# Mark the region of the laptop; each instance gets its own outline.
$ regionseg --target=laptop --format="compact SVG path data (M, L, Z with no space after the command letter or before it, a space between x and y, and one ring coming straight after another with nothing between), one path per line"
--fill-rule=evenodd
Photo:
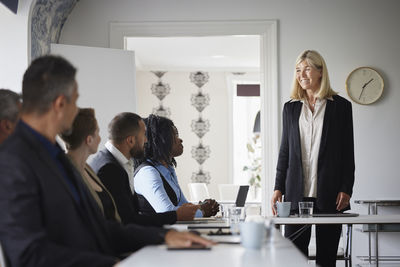
M249 185L241 185L238 191L238 192L235 204L236 204L236 207L244 207L246 201L249 188Z

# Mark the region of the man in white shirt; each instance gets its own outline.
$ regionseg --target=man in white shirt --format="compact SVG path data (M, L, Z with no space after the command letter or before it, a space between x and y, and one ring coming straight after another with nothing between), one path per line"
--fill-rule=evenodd
M187 204L176 211L172 211L153 214L139 214L137 206L138 199L133 187L133 169L132 158L139 158L143 157L144 149L144 144L147 140L145 135L146 131L145 125L141 117L136 114L128 112L124 112L115 116L109 125L109 136L110 140L106 143L105 148L97 153L89 164L94 170L112 195L116 204L118 212L124 224L131 223L160 226L166 224L172 224L179 220L192 220L197 209L197 205Z

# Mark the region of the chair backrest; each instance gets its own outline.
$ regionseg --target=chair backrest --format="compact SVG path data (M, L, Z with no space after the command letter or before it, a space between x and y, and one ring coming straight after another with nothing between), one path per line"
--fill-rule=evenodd
M240 185L230 184L219 184L218 186L219 192L219 196L220 196L219 200L222 201L231 201L235 202L237 197L238 192L240 187Z
M206 184L204 183L190 183L188 184L190 196L191 201L194 202L202 201L206 199L210 198L208 189Z

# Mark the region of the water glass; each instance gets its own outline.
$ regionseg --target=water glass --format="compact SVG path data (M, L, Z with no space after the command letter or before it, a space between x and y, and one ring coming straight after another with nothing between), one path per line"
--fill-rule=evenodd
M248 218L246 217L253 216L260 216L261 214L261 205L257 204L251 204L253 205L249 205L245 207L245 211L246 219Z
M239 223L244 220L244 208L242 207L231 206L230 208L229 206L229 217L230 229L232 234L239 234Z
M299 216L302 217L310 217L313 213L313 202L299 202Z
M234 205L230 204L220 204L220 208L221 216L223 219L228 219L229 217L229 208Z

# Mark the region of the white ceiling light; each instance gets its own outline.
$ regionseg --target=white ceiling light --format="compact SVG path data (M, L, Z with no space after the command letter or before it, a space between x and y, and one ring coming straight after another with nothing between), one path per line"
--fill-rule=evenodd
M212 55L211 57L215 59L218 59L225 58L225 55Z

